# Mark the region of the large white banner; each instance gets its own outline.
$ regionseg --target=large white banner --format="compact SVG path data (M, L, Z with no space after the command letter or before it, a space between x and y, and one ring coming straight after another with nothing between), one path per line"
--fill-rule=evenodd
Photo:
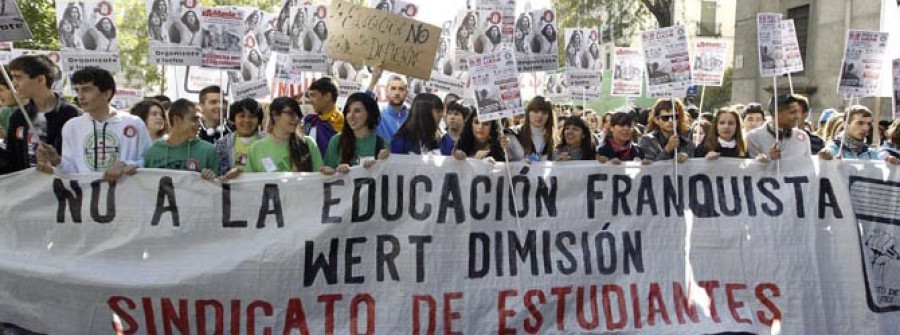
M763 334L893 334L900 326L900 260L897 256L900 171L881 162L785 161L780 166L736 159L694 160L679 166L677 180L669 164L615 166L584 162L514 165L511 181L504 166L442 157L393 156L369 169L355 168L347 174L328 177L317 174L248 174L227 185L206 182L193 173L146 169L113 185L99 181L99 176L56 177L29 170L0 178L0 202L0 320L31 331L56 334L154 333L389 333L588 333L691 334L742 331Z

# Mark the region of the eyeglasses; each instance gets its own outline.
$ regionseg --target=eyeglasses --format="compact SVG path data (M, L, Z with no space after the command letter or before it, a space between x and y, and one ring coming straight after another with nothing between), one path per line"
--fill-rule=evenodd
M661 116L656 116L656 119L660 121L667 122L669 122L673 120L674 115L659 115Z

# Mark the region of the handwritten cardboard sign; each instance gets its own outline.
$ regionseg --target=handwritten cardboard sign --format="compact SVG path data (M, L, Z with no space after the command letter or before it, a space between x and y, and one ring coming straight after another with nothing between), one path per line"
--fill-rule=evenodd
M364 7L343 1L335 0L330 4L328 26L331 31L328 35L328 58L345 61L356 64L381 65L387 70L426 80L430 80L431 72L441 35L441 28L436 26L386 12Z

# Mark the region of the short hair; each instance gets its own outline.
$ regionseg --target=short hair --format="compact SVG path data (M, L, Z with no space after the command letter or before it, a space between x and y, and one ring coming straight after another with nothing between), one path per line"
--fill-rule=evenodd
M862 115L865 117L873 117L873 113L866 107L862 105L852 105L846 109L846 115L848 124L853 120L856 115Z
M46 85L48 89L52 87L52 83L56 80L55 75L57 67L53 61L47 55L25 55L16 58L9 62L8 69L11 71L21 71L27 74L31 78L39 76L44 76L46 80Z
M115 80L110 72L104 69L97 67L90 66L77 71L72 74L72 84L86 84L90 83L97 87L100 92L112 92L109 99L110 101L116 92L116 85Z
M0 86L7 87L5 88L10 88L10 83L9 83L4 79L5 80L0 80ZM9 73L9 68L7 65L3 65L3 66L7 73Z
M777 112L776 109L776 103L779 110L783 109L787 106L795 102L802 105L802 100L799 95L791 94L781 94L783 95L774 96L770 99L769 103L768 108L770 114Z
M463 115L463 119L467 119L472 112L472 107L467 104L463 104L457 101L452 101L454 102L450 102L446 109L448 113L453 112L457 112Z
M810 111L809 106L809 99L801 95L794 95L803 112L805 113Z
M165 95L157 95L150 98L152 98L153 99L160 102L160 103L171 102L173 101L167 96Z
M459 95L452 93L448 93L444 98L443 102L445 106L449 106L452 102L455 102L461 100L461 98Z
M191 112L196 112L196 104L189 100L182 98L172 103L172 105L169 111L169 118L170 125L174 126L174 120L177 116L177 118L184 119L186 115Z
M741 118L744 119L750 114L761 114L764 118L766 113L761 104L756 102L752 102L745 105L741 113Z
M204 100L207 94L214 93L222 94L222 90L220 86L216 85L212 85L210 86L204 87L199 93L198 99L201 104L204 103Z
M407 80L403 77L398 75L392 75L388 78L387 82L397 81L401 81L404 85L408 85L408 84Z
M336 102L338 95L338 89L331 79L326 77L324 77L314 81L310 86L308 90L313 90L318 92L322 94L329 93L332 95L332 102Z
M610 116L609 121L610 126L614 126L618 125L621 126L625 125L630 126L634 126L635 119L631 113L625 112L612 112L607 114L611 115Z
M259 124L262 124L263 120L263 110L259 103L255 99L251 98L246 98L235 102L229 106L229 113L228 120L235 123L236 115L240 113L248 112L257 117Z

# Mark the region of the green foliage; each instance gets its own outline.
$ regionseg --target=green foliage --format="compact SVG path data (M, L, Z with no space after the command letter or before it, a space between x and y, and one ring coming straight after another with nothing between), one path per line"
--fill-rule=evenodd
M26 1L17 1L20 9L33 34L33 40L15 42L13 47L21 49L58 50L59 46L58 37L58 29L56 23L54 2L50 0L30 0Z
M608 36L616 46L629 46L632 40L632 36L642 30L649 28L646 24L651 13L644 5L632 0L552 0L556 12L561 32L568 27L596 27L601 31L601 35ZM559 53L560 59L564 62L564 54L565 36L561 33Z
M702 107L704 112L714 112L716 109L730 105L732 88L732 68L725 69L722 86L718 87L706 87Z

